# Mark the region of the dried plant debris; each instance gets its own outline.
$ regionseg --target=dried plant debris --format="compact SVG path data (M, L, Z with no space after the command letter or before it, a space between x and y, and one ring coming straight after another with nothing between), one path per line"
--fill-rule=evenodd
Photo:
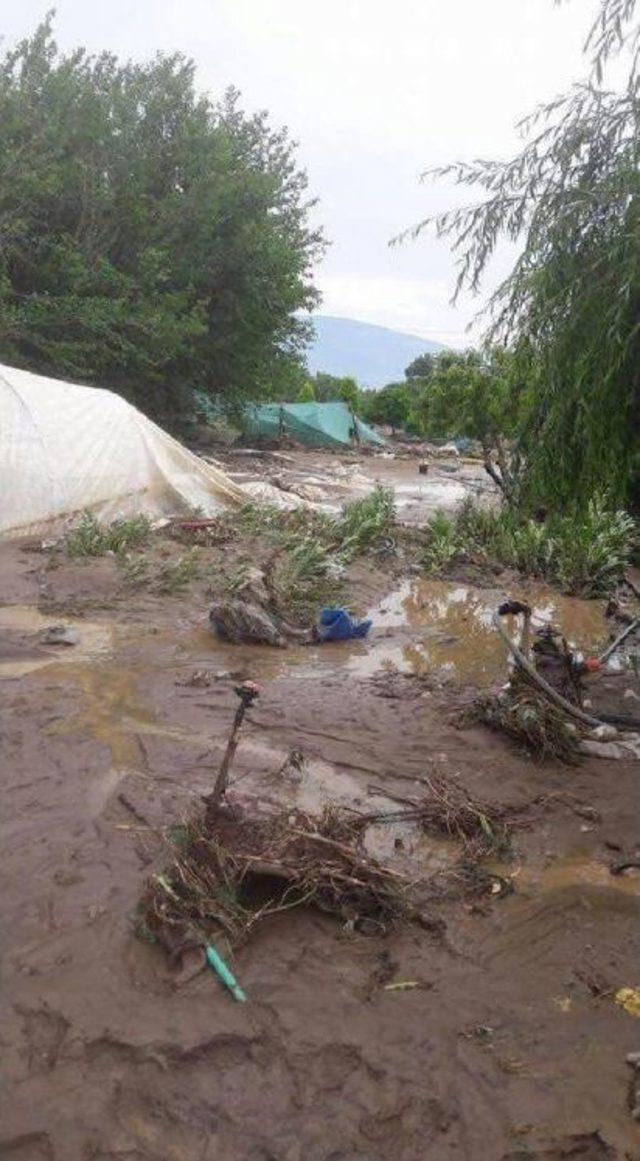
M391 795L377 786L369 789L383 794L404 806L401 810L363 816L369 821L416 821L427 833L456 839L462 844L464 858L480 859L489 854L505 857L511 851L511 831L516 825L523 826L525 809L476 800L457 782L434 775L421 780L424 790L420 798Z
M164 871L148 880L139 909L139 935L160 942L172 956L223 931L232 947L242 942L263 917L303 905L314 906L356 927L366 922L366 929L383 932L401 919L423 919L410 900L410 879L369 856L362 846L363 823L358 816L329 805L319 816L296 810L286 810L264 818L238 818L223 806L214 817L199 818L173 829L170 839L172 859Z

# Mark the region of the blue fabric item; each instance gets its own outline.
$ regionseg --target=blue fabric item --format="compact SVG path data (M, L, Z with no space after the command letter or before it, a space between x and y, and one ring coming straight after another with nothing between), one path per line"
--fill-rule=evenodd
M321 609L317 629L317 635L320 641L333 641L355 639L366 637L372 624L372 620L359 620L351 616L346 609L338 607L326 607Z

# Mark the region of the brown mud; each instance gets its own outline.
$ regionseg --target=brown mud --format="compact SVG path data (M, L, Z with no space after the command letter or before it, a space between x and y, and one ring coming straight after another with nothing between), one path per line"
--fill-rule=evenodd
M576 768L539 763L482 727L459 730L450 711L461 691L505 680L508 670L486 619L503 591L497 580L489 590L398 577L379 563L359 562L350 577L354 608L374 611L375 629L368 643L280 650L222 647L206 630L207 598L225 567L224 549L206 550L206 573L179 595L127 592L113 559L45 566L44 557L15 544L0 552L3 812L3 1104L0 1156L15 1161L398 1161L640 1158L639 1129L629 1115L627 1053L637 1049L640 1023L613 1001L617 988L640 985L640 872L612 876L609 865L638 855L639 764L588 760ZM351 933L320 913L296 911L268 919L234 957L233 968L250 1001L238 1006L207 972L178 981L161 951L134 936L135 909L145 877L163 862L162 828L189 814L211 786L235 708L234 675L257 679L263 691L246 722L233 771L231 798L314 808L331 799L368 811L387 802L379 790L412 795L431 771L457 781L479 799L531 807L529 825L514 834L514 860L493 867L514 889L509 893L443 900L437 910L446 925L442 938L412 926L379 937ZM451 866L460 855L453 842L421 835L407 825L403 830L374 829L371 851L420 877ZM540 612L550 609L581 648L594 651L606 636L600 603L567 602L539 586L528 592ZM76 647L46 646L38 638L45 624L72 624L81 636ZM422 685L407 678L383 696L371 675L380 668L430 676ZM297 776L277 775L292 748L305 755Z

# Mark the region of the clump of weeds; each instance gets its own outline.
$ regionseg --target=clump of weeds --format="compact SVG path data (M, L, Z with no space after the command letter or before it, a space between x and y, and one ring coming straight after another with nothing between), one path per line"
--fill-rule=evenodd
M64 547L70 558L97 557L110 552L118 554L143 546L148 540L152 530L151 523L147 517L142 515L127 519L119 518L107 524L102 524L92 512L85 511L76 525L69 529L64 538Z
M495 510L479 508L472 500L465 501L453 516L438 511L425 526L426 543L422 561L429 572L444 571L456 558L478 557L516 569L525 575L547 579L569 594L595 597L608 596L623 577L638 541L638 531L634 521L626 512L610 507L602 497L592 500L583 513L534 519L508 509Z
M155 591L163 595L168 595L178 593L184 590L190 582L199 577L201 570L199 549L195 547L184 554L160 566L153 583Z
M139 588L145 585L149 582L151 565L149 559L144 555L133 556L125 555L118 558L118 566L121 572L123 582L127 588Z

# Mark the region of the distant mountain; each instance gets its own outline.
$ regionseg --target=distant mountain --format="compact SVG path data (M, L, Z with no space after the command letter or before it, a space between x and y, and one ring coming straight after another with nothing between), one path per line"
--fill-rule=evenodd
M442 344L380 326L346 318L317 315L312 316L316 338L308 347L307 362L312 374L322 371L339 376L353 376L362 386L377 388L389 382L402 380L406 366L418 356L426 352L436 352L443 349Z

